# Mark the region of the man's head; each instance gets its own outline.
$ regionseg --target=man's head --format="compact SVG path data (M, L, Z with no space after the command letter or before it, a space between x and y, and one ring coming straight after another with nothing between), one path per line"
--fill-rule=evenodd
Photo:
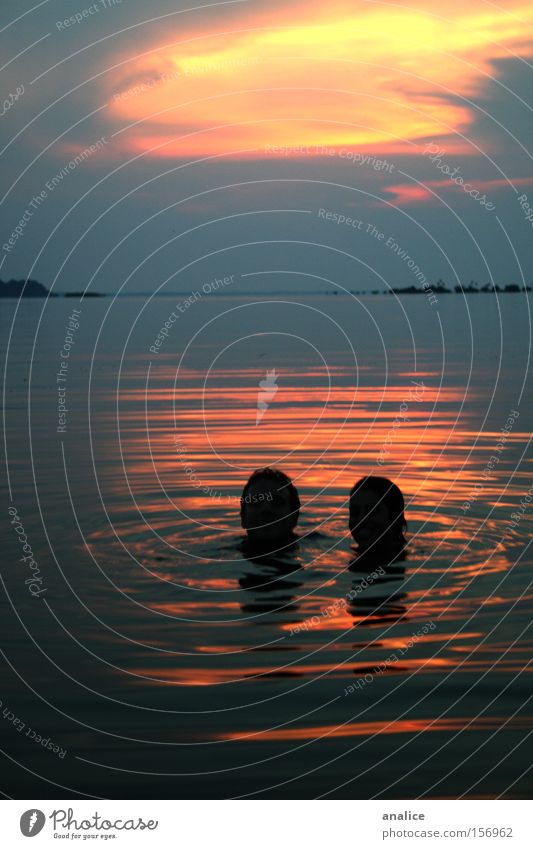
M404 532L407 526L404 515L404 498L399 488L387 478L376 476L368 476L360 479L352 488L350 492L349 525L352 535L360 550L370 549L378 550L402 548L405 543Z
M290 540L299 516L300 502L297 490L289 477L279 470L267 467L256 471L251 475L244 488L241 498L241 523L252 543L278 545Z

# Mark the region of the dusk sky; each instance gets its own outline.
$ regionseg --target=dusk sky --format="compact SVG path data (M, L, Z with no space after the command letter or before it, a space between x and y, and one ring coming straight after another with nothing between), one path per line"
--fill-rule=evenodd
M265 2L241 0L186 8L194 4L161 0L149 6L139 0L25 3L3 0L1 40L3 61L1 144L3 149L1 279L33 277L58 291L84 287L106 292L188 291L213 276L255 274L238 282L238 289L384 288L418 283L404 261L407 254L430 281L523 283L532 281L533 131L533 6L525 0L510 0L504 6L483 0L400 4L380 2Z

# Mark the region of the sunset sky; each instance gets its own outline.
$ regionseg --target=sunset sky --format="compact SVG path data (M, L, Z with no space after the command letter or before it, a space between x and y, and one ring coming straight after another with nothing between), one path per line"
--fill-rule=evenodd
M533 221L527 221L528 204L533 205L532 131L533 123L533 6L525 0L500 3L374 2L227 2L187 11L185 3L161 0L149 7L137 0L100 0L92 4L46 1L35 6L10 0L2 5L3 98L24 89L2 114L2 279L31 276L60 291L89 283L99 291L124 291L187 290L216 275L267 272L260 289L312 289L311 272L350 289L416 284L402 261L385 244L390 236L415 260L429 280L531 283ZM318 215L320 209L355 219L359 226ZM23 230L5 250L6 242L26 212ZM282 270L303 272L302 279L283 280ZM370 224L385 236L381 240L370 234ZM72 166L73 158L85 151L83 163ZM31 206L32 198L41 192L41 204Z

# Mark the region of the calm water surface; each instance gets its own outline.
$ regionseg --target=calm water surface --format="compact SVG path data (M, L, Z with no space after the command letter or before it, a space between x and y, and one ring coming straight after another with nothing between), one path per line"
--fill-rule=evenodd
M2 702L26 727L4 718L0 732L7 765L4 792L17 797L214 798L236 797L523 798L531 797L532 658L531 451L530 315L527 296L442 297L436 310L423 298L285 296L282 308L270 298L207 296L181 314L155 353L149 350L179 298L123 299L25 301L0 305L3 344L12 333L6 368L6 446L8 466L3 529L5 535ZM407 497L408 559L370 580L371 564L356 565L347 526L346 493L360 475L390 475ZM302 498L298 545L284 554L256 560L244 556L238 497L251 470L272 463L292 475ZM47 591L34 599L24 582L30 574L7 511L11 502L17 509ZM56 382L71 308L81 308L64 382ZM259 383L274 368L279 389L256 425ZM66 389L66 430L58 434L58 385ZM45 748L28 729L60 746L63 756Z

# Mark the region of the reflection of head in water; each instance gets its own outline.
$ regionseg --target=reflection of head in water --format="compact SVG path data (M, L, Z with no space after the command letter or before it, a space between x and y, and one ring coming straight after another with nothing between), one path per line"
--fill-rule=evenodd
M279 545L294 540L293 531L298 521L300 505L298 493L290 478L279 470L268 467L254 471L245 485L241 498L241 524L246 531L250 542L263 545Z
M360 479L352 488L350 492L349 517L349 527L353 537L361 552L371 550L376 553L385 551L393 553L400 552L406 544L404 535L407 525L404 515L404 498L399 488L387 478L378 476L367 476Z

